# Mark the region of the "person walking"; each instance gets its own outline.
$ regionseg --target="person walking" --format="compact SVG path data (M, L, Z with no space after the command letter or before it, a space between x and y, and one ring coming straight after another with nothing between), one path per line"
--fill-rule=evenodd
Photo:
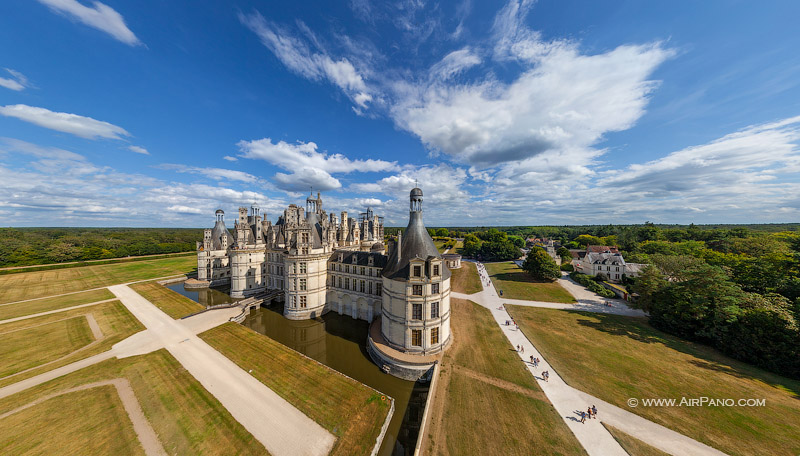
M519 352L520 350L520 345L517 345L516 347L516 351Z
M595 406L596 405L592 405L591 409L592 411L592 415L595 420L596 418L597 410Z
M525 345L521 346L521 353L524 353L524 346Z
M581 412L581 418L580 422L583 423L585 423L586 417L586 413L582 411Z
M590 406L587 410L587 414L590 420L592 417L592 410Z
M531 364L533 364L535 368L535 361L533 355L532 356L531 354L530 359Z

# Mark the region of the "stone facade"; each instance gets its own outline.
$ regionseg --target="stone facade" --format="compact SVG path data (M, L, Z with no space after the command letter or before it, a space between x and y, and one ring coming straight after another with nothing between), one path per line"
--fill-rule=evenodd
M229 284L231 297L243 297L274 290L282 291L285 318L296 320L312 319L331 311L370 322L380 321L383 329L378 332L382 340L370 345L369 353L395 354L386 360L375 361L380 365L390 364L402 368L403 378L420 377L432 366L430 357L441 352L450 341L450 272L422 223L422 192L417 187L412 192L409 225L387 254L383 241L384 233L383 220L369 208L356 219L341 211L341 218L323 211L321 195L307 197L305 208L290 204L274 224L261 215L257 205L240 209L232 234L225 226L223 210L217 210L215 228L205 230L203 243L198 243L198 279L212 286Z

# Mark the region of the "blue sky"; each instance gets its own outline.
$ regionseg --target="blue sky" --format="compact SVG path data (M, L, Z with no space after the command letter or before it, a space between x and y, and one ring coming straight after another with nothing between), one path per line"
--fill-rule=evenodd
M363 211L368 204L395 226L407 222L407 194L417 180L425 193L426 223L439 226L619 223L728 223L797 222L800 211L800 32L795 24L800 5L796 2L703 1L462 1L434 3L422 0L317 2L161 1L8 0L0 3L0 215L7 226L208 226L218 206L232 214L238 206L258 202L273 221L289 203L302 203L310 187L322 192L326 211Z

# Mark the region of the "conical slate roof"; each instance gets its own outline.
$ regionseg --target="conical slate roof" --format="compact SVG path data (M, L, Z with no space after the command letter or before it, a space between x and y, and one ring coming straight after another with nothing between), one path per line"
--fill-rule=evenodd
M409 275L409 261L415 258L426 260L430 257L442 258L423 223L421 211L410 211L409 223L401 237L400 248L395 247L390 254L386 266L383 270L382 275L390 279L406 279ZM444 279L450 277L450 273L448 268L444 267L442 273ZM398 253L400 257L398 260Z
M217 220L214 227L212 231L212 244L214 250L222 250L222 240L223 236L228 236L229 240L228 245L230 245L230 240L232 237L230 233L222 220Z

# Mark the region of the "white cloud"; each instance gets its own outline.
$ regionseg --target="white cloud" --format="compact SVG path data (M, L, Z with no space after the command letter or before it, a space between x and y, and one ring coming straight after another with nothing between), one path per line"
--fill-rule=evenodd
M156 166L156 168L168 170L174 170L180 173L187 173L201 175L218 181L227 180L237 181L249 183L255 183L259 181L257 177L242 171L217 168L211 168L195 167L177 164L163 164Z
M274 177L277 186L284 190L292 192L304 192L309 190L324 191L337 189L341 187L339 180L333 177L325 171L317 168L304 167L290 174L282 173L276 173Z
M251 159L258 159L267 161L286 170L292 170L299 167L318 169L330 174L337 173L391 171L398 168L397 163L380 160L369 159L365 160L352 160L341 154L328 154L317 151L318 147L314 142L299 142L292 144L282 141L275 143L269 138L265 138L258 140L246 141L242 140L237 145L241 152L241 157Z
M148 150L144 148L139 146L132 145L128 147L128 151L129 150L136 153L145 155L149 155L149 151Z
M320 48L320 44L307 26L301 22L301 30L305 32L311 42L317 49L313 50L306 41L277 25L267 22L261 14L257 12L249 15L239 14L239 20L259 37L263 45L269 49L288 69L310 80L318 81L325 79L337 86L358 106L357 111L364 110L373 99L361 73L356 68L351 61L346 58L334 59L325 50Z
M441 80L446 80L458 74L473 66L480 64L482 60L468 47L452 52L446 56L439 62L432 67L430 71L431 76Z
M47 6L53 11L80 22L96 29L107 33L116 39L126 44L133 46L141 44L141 42L131 30L127 26L124 19L117 11L103 3L94 0L92 7L85 6L76 0L37 0L41 3Z
M4 87L16 91L21 91L27 87L31 87L26 77L21 73L17 71L7 68L4 69L13 77L7 78L0 77L0 87Z
M238 161L239 160L235 157L231 156L224 156L223 159L227 161L234 162Z
M88 139L104 138L119 139L123 136L131 136L126 130L110 123L70 113L54 112L44 108L34 107L22 104L0 106L0 115L12 117L47 128L71 134Z

